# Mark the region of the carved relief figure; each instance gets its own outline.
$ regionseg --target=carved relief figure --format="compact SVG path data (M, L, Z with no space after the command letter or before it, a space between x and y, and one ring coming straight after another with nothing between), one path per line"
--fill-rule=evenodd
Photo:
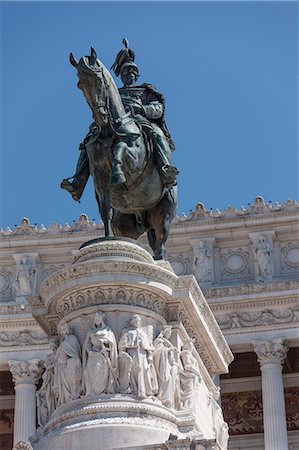
M157 378L153 364L153 352L154 348L146 333L141 327L142 321L140 316L136 314L132 316L130 327L128 329L124 329L122 336L119 342L119 354L120 384L121 392L136 394L139 398L143 398L154 395L158 392Z
M86 395L99 395L103 393L114 393L118 386L118 362L117 347L114 333L111 329L105 322L105 314L99 310L94 316L94 323L95 327L87 334L83 347L83 385L85 389Z
M198 363L196 359L193 355L193 345L192 340L188 340L183 346L180 356L183 370L181 372L180 383L181 381L181 392L182 408L189 408L193 409L194 407L196 391L197 391L199 383L201 379Z
M196 278L199 283L211 282L213 278L213 253L212 249L207 246L204 241L200 241L198 247L194 251L193 271Z
M57 397L55 391L53 390L54 382L54 353L56 349L56 345L53 341L50 344L52 351L48 356L45 362L44 361L45 370L42 376L42 384L40 388L36 393L37 401L37 413L38 423L41 427L46 424L51 414L55 410L57 403Z
M166 407L179 409L180 405L180 392L179 369L178 363L176 361L176 354L178 351L169 340L172 331L170 325L166 325L162 330L154 342L155 351L154 352L154 365L156 370L159 387L158 397Z
M58 405L62 404L71 399L79 398L80 394L82 377L81 348L77 337L73 334L69 325L65 324L60 328L61 340L56 352L55 357L54 378L55 380L53 388L58 397Z
M214 393L212 401L213 409L214 425L214 429L215 437L221 446L221 448L225 448L226 450L229 437L228 429L228 425L227 424L224 420L222 409L218 402L217 401L220 397L220 388L217 388Z
M37 270L35 266L29 262L27 256L23 255L17 267L17 272L15 282L15 287L18 295L27 295L31 294L35 287Z
M272 243L268 242L264 235L260 235L257 241L254 246L255 266L255 272L258 279L262 279L271 278L273 274L272 264L273 264L272 257L273 259L273 248Z

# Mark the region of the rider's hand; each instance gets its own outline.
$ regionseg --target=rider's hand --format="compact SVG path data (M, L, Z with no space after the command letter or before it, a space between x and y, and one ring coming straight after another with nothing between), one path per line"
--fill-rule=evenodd
M138 114L143 115L143 109L141 105L135 104L137 105L133 105L133 108L134 114Z

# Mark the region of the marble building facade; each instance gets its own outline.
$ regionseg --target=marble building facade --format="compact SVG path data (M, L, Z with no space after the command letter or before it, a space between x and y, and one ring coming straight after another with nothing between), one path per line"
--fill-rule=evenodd
M229 429L228 449L281 450L299 450L299 302L298 297L299 253L298 227L299 221L299 205L290 199L283 204L267 204L258 196L252 204L239 210L229 207L222 211L207 211L200 202L190 214L175 218L167 245L168 260L177 276L194 275L234 355L234 359L229 368L229 373L214 377L214 381L221 389L220 404ZM80 245L103 234L103 227L82 215L73 226L53 224L46 228L33 225L25 218L12 230L2 230L0 234L1 259L0 270L0 368L1 372L0 391L0 447L9 450L21 440L25 429L28 435L33 435L36 427L36 391L41 388L43 371L40 361L44 361L50 349L49 339L37 318L38 304L33 308L27 298L38 293L42 282L55 273L69 267ZM146 240L141 243L148 250Z

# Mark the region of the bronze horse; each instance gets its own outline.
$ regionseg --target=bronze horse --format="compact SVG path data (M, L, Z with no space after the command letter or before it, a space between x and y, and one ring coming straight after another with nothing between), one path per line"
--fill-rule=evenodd
M105 227L105 236L109 236L109 215L112 205L113 213L111 224L114 235L136 239L147 230L149 243L154 253L155 259L163 259L165 255L165 245L169 232L171 222L174 217L177 205L177 187L166 188L161 181L159 172L153 161L153 151L149 140L136 121L126 112L117 87L110 73L97 57L95 50L91 49L91 56L84 56L78 62L71 53L70 62L77 70L79 81L77 85L83 92L98 127L98 132L90 137L86 145L90 172L93 178L95 193L101 217ZM114 185L111 181L112 167L116 172L119 168L125 175L125 181Z

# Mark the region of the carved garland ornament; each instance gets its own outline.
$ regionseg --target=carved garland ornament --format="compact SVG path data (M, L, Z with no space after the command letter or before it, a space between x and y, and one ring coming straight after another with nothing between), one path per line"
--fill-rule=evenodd
M0 345L4 347L9 346L26 346L34 344L44 344L48 343L48 338L42 331L38 330L34 331L35 330L22 330L24 331L8 332L0 332Z
M217 317L217 320L222 330L225 330L235 328L249 327L260 326L266 326L278 324L290 323L299 321L299 306L292 309L289 308L282 311L278 310L274 310L266 309L262 311L256 312L239 312L235 311L230 314L225 315Z
M143 289L130 289L128 292L123 289L107 288L106 289L97 287L87 290L83 290L58 301L55 308L55 311L60 318L64 317L70 313L89 306L109 304L120 304L138 306L154 311L164 317L167 317L167 308L166 303L162 298L155 294L148 292Z

